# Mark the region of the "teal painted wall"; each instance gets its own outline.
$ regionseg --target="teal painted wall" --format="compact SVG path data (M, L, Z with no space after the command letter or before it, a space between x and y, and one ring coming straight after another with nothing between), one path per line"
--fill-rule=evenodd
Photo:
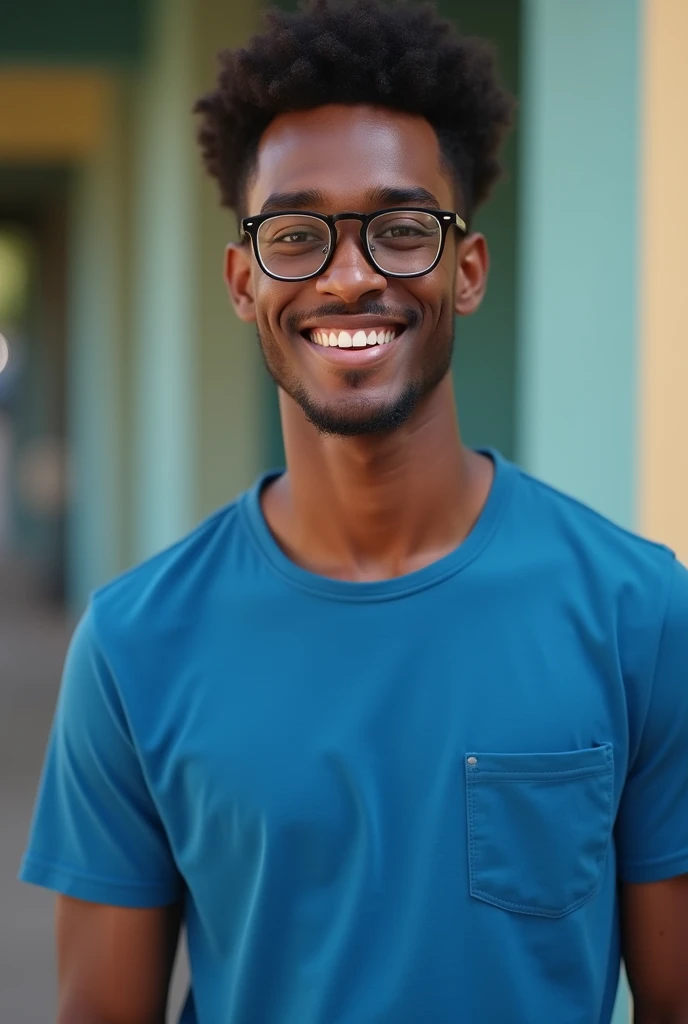
M639 113L639 0L528 0L525 6L523 72L520 270L519 456L526 467L626 525L634 521L637 313Z

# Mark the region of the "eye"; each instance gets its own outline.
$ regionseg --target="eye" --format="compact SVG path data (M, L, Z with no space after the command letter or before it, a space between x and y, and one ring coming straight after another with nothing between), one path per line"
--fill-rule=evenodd
M427 230L416 224L404 223L395 223L388 226L380 232L376 232L376 237L381 238L387 237L392 238L401 238L422 236L428 234Z
M439 223L433 215L396 213L380 215L373 220L369 227L369 237L378 244L406 243L407 245L413 243L425 244L431 239L435 239L439 230Z
M295 231L294 230L277 235L272 241L276 243L301 244L313 241L317 242L321 241L320 237L315 233L307 229Z

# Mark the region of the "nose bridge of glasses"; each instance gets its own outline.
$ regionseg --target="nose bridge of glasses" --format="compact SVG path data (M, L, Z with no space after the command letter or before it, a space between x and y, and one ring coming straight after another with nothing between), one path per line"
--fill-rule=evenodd
M340 248L340 242L350 238L356 241L363 241L365 236L364 228L365 218L365 214L351 211L338 214L332 216L331 222L334 226L334 240L337 248ZM349 226L344 222L352 222Z
M356 262L362 258L365 263L369 263L366 250L365 229L365 214L351 211L334 215L331 222L334 226L334 236L335 250L332 260L337 262L347 252L352 253L352 245L357 258ZM351 226L344 226L342 222L352 221ZM347 265L352 261L344 260Z

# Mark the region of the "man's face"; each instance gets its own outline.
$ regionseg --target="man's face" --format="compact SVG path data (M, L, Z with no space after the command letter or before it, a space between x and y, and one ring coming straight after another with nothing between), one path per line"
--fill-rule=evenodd
M263 274L247 246L229 247L227 279L239 316L256 322L266 366L276 383L301 406L309 420L325 433L350 436L391 430L408 419L421 400L434 390L449 370L455 312L465 312L456 303L457 280L464 291L461 248L471 249L470 238L457 246L459 235L451 228L441 261L427 276L405 279L386 277L367 262L361 247L360 221L348 220L338 223L338 243L332 261L318 277L303 282L282 282ZM436 134L424 118L371 107L333 105L283 115L271 122L260 143L255 171L247 189L246 204L249 215L297 208L327 214L355 211L365 213L392 206L423 206L453 211L457 202L451 177L443 166ZM394 340L363 347L326 346L317 342L346 330L352 337L359 330ZM482 293L486 263L484 258L478 298L470 266L468 277L476 306Z

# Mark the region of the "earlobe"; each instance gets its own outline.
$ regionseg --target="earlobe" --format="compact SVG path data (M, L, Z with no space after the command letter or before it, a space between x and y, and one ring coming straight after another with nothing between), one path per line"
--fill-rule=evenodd
M224 278L235 312L240 319L245 322L256 322L255 300L253 294L250 251L247 246L237 243L231 243L226 247L225 256Z
M469 315L473 313L479 308L485 293L489 269L489 254L486 241L483 235L475 233L466 237L459 245L456 273L455 304L455 311L457 315Z

